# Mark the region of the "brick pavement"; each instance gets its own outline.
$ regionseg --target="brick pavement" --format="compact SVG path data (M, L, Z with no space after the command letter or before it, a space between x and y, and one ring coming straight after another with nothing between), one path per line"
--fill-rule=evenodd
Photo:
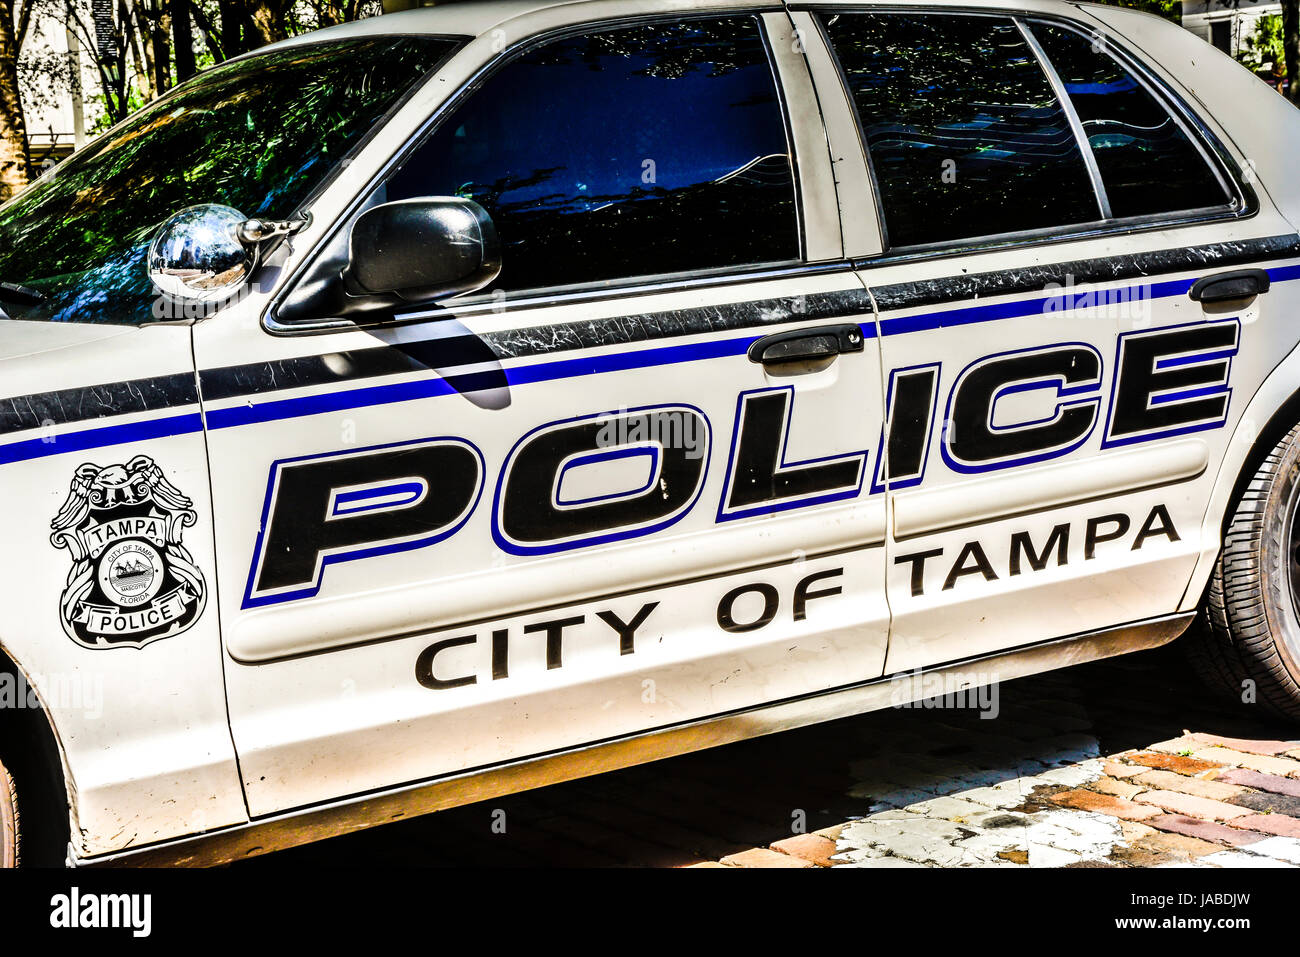
M972 761L972 753L937 762L926 759L926 743L914 734L893 742L889 753L857 767L855 788L870 804L870 813L795 840L776 840L762 853L751 849L721 858L719 865L737 867L793 866L788 857L807 867L1300 867L1300 741L1236 737L1205 730L1185 730L1179 736L1103 756L1097 738L1077 730L1045 739L1018 759L1009 751ZM1083 715L1079 700L1060 702L1061 725L1075 725L1070 717ZM1221 720L1240 725L1241 715Z

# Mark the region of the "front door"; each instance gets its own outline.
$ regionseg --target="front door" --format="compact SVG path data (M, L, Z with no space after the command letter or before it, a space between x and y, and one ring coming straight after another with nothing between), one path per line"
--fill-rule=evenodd
M485 295L407 315L403 323L364 329L337 323L297 336L281 303L279 337L248 320L200 326L197 341L220 528L220 594L232 728L254 815L651 730L880 676L889 621L884 600L884 496L869 493L881 420L879 358L870 303L857 277L810 213L810 188L832 189L828 154L803 151L788 118L820 124L808 102L789 105L766 30L789 20L745 15L595 27L527 47L506 59L382 177L363 205L430 195L461 195L486 207L502 239L503 272ZM347 247L342 230L320 259Z

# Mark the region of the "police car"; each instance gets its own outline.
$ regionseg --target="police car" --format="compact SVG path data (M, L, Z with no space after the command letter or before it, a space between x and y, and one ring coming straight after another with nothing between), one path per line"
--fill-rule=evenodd
M1196 653L1232 692L1278 714L1300 718L1300 351L1300 113L1247 71L1177 26L1128 10L1047 0L893 0L889 4L747 0L509 0L388 15L296 38L216 67L146 107L0 208L0 613L4 858L77 863L222 862L421 813L897 703L913 689L992 682L1172 641L1205 609Z

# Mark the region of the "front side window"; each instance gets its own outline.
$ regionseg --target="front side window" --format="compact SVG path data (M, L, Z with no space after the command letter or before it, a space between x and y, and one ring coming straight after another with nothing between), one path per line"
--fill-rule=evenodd
M231 206L248 217L289 218L407 91L454 52L460 41L435 37L370 37L289 47L218 65L125 121L0 208L0 280L33 288L45 298L36 305L3 304L14 319L134 324L151 320L154 295L144 260L154 231L170 216L190 205L216 203Z
M1008 17L940 14L865 13L828 16L822 21L842 68L857 111L878 188L889 246L906 247L1090 222L1100 219L1100 210L1087 166L1066 114L1036 56L1015 21Z
M517 291L799 259L800 249L792 159L774 75L756 17L640 25L554 41L514 59L492 75L402 165L371 200L381 202L440 195L473 199L492 215L502 246L502 271L493 290Z
M1162 105L1104 49L1104 44L1055 24L1035 22L1030 26L1053 67L1060 77L1094 155L1113 217L1120 218L1198 209L1226 204L1230 197L1187 134Z

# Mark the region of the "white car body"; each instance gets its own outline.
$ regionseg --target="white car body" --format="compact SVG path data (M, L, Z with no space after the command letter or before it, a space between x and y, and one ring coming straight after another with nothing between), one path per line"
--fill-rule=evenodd
M994 11L1066 19L1103 34L1163 84L1221 146L1241 203L1226 213L1048 236L945 255L888 256L853 109L812 14L874 5L713 0L511 0L383 16L289 41L374 33L431 33L472 38L401 106L311 203L311 221L284 249L269 279L210 318L127 327L13 321L0 328L0 523L0 645L40 694L58 741L70 803L73 863L226 860L500 794L897 703L921 669L949 676L949 687L1012 677L1173 640L1195 612L1221 542L1221 525L1244 462L1300 382L1300 188L1291 168L1300 145L1300 114L1221 53L1169 24L1127 10L1046 0L892 0L887 9ZM276 323L272 308L391 158L488 66L536 39L583 24L704 12L760 14L790 113L807 264L763 273L645 282L604 292L445 309L420 321L378 328L339 323L303 330ZM693 496L664 527L533 548L502 529L498 493L526 438L556 424L650 407L708 420L706 467ZM51 526L82 463L125 465L146 455L193 505L182 541L202 579L157 613L194 616L181 633L129 647L94 648L70 639L60 615L71 555L51 542ZM289 462L425 442L454 444L480 463L473 500L445 534L322 564L306 589L263 588L253 579L280 472ZM948 405L961 376L996 355L1048 353L1065 345L1098 358L1073 405L1094 416L1083 440L1020 461L970 468L951 447ZM825 499L751 515L726 503L743 395L788 396L783 462L858 461L858 481ZM1217 329L1183 361L1209 372L1204 395L1225 397L1223 411L1181 428L1116 431L1116 382L1125 349L1178 328ZM451 332L521 346L498 360L511 382L503 399L475 401L441 385L447 369L369 372L355 359ZM920 474L883 484L878 470L893 372L936 369ZM866 341L819 371L782 379L746 357L745 346L760 335L853 323ZM1192 281L1246 266L1270 271L1271 291L1229 309L1190 300ZM587 340L556 350L556 327L602 329L673 312L686 324L672 335ZM1002 426L1058 419L1064 410L1053 387L998 398ZM103 689L98 715L67 698L78 682ZM590 498L621 481L597 470L573 480ZM1068 276L1101 300L1060 305ZM629 624L650 604L627 647L603 612Z

